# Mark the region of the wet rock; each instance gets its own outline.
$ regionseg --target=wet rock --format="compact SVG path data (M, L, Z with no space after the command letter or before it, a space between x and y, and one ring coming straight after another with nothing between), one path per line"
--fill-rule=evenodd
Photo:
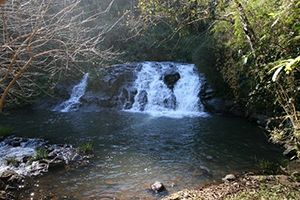
M0 181L0 190L5 190L6 186L5 182L1 180Z
M176 96L172 93L170 97L166 99L164 99L163 104L164 102L164 107L175 110L176 108Z
M162 191L166 190L166 189L162 183L158 181L157 181L151 185L151 190L156 193L162 192Z
M232 181L236 179L236 176L233 174L229 174L227 175L223 178L221 179L224 181Z
M18 175L17 173L11 170L7 170L3 172L2 173L0 176L0 180L5 181L3 182L8 182L8 180L12 180L15 179L11 177L17 177Z
M172 71L168 71L164 74L163 79L164 83L166 84L169 89L173 90L174 87L176 83L181 77L179 73L175 71L171 70Z
M0 200L7 200L7 195L5 191L4 190L0 190Z
M138 94L137 99L140 106L140 110L143 111L144 111L145 107L148 102L148 100L147 95L148 95L146 91L144 90L143 90Z
M79 109L98 108L110 108L123 109L124 107L129 108L131 107L134 101L134 96L136 95L136 91L132 90L132 85L136 77L136 71L139 65L136 63L130 63L132 64L115 65L105 69L98 73L103 74L102 77L98 77L90 80L86 93L81 99L83 106Z

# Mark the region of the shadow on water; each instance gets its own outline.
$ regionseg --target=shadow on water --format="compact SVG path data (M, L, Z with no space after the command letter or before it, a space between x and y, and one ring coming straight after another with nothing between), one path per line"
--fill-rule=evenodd
M13 113L7 116L1 116L1 122L14 127L16 136L39 137L48 139L52 143L67 143L78 145L87 142L93 143L95 155L88 166L69 171L63 170L55 170L39 178L39 187L32 190L38 195L51 192L59 196L68 195L75 199L111 198L130 199L136 197L144 199L157 197L146 191L150 184L158 180L164 183L170 192L189 187L196 187L200 184L214 180L218 180L227 173L249 171L255 168L257 160L262 159L276 161L281 158L280 150L268 142L263 132L252 124L240 119L215 116L176 119L161 117L156 118L145 114L111 111L93 113L89 112L57 113L51 112L34 111Z

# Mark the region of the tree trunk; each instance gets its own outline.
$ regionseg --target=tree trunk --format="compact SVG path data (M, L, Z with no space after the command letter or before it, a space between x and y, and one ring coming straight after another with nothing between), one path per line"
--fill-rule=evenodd
M256 37L254 30L252 28L248 19L245 11L243 6L242 5L238 0L234 0L235 3L239 12L240 19L243 26L243 29L246 36L249 44L251 48L252 51L254 52L255 45L257 40Z

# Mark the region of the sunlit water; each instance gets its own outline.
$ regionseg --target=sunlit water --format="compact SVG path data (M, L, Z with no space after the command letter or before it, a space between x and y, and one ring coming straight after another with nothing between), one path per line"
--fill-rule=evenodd
M23 199L29 199L29 194L34 191L35 197L53 192L59 197L68 196L72 199L153 199L159 198L146 190L156 180L163 182L170 193L181 189L197 187L204 183L217 180L228 173L250 171L255 169L258 160L262 159L275 161L280 158L280 151L268 143L262 131L246 121L238 119L213 116L175 119L162 117L154 117L144 114L112 111L95 113L81 112L63 113L32 111L22 112L0 117L1 124L12 125L16 130L16 134L20 136L45 138L54 143L68 143L76 145L86 142L92 142L94 146L95 156L91 161L90 165L69 171L62 169L53 170L46 175L38 178L39 186L25 192Z

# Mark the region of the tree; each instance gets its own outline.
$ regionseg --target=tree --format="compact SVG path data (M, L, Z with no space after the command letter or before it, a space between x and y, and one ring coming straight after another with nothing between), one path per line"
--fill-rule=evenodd
M2 36L0 39L0 49L1 53L0 58L0 111L3 111L6 104L16 104L29 101L43 94L47 93L63 77L70 76L82 71L83 65L90 65L95 62L99 65L104 62L115 58L117 54L109 48L102 45L105 36L117 23L107 24L101 19L109 12L114 0L109 1L107 5L102 5L102 9L89 12L86 8L87 5L81 0L22 0L18 1L10 1L0 7L1 19L0 29Z

